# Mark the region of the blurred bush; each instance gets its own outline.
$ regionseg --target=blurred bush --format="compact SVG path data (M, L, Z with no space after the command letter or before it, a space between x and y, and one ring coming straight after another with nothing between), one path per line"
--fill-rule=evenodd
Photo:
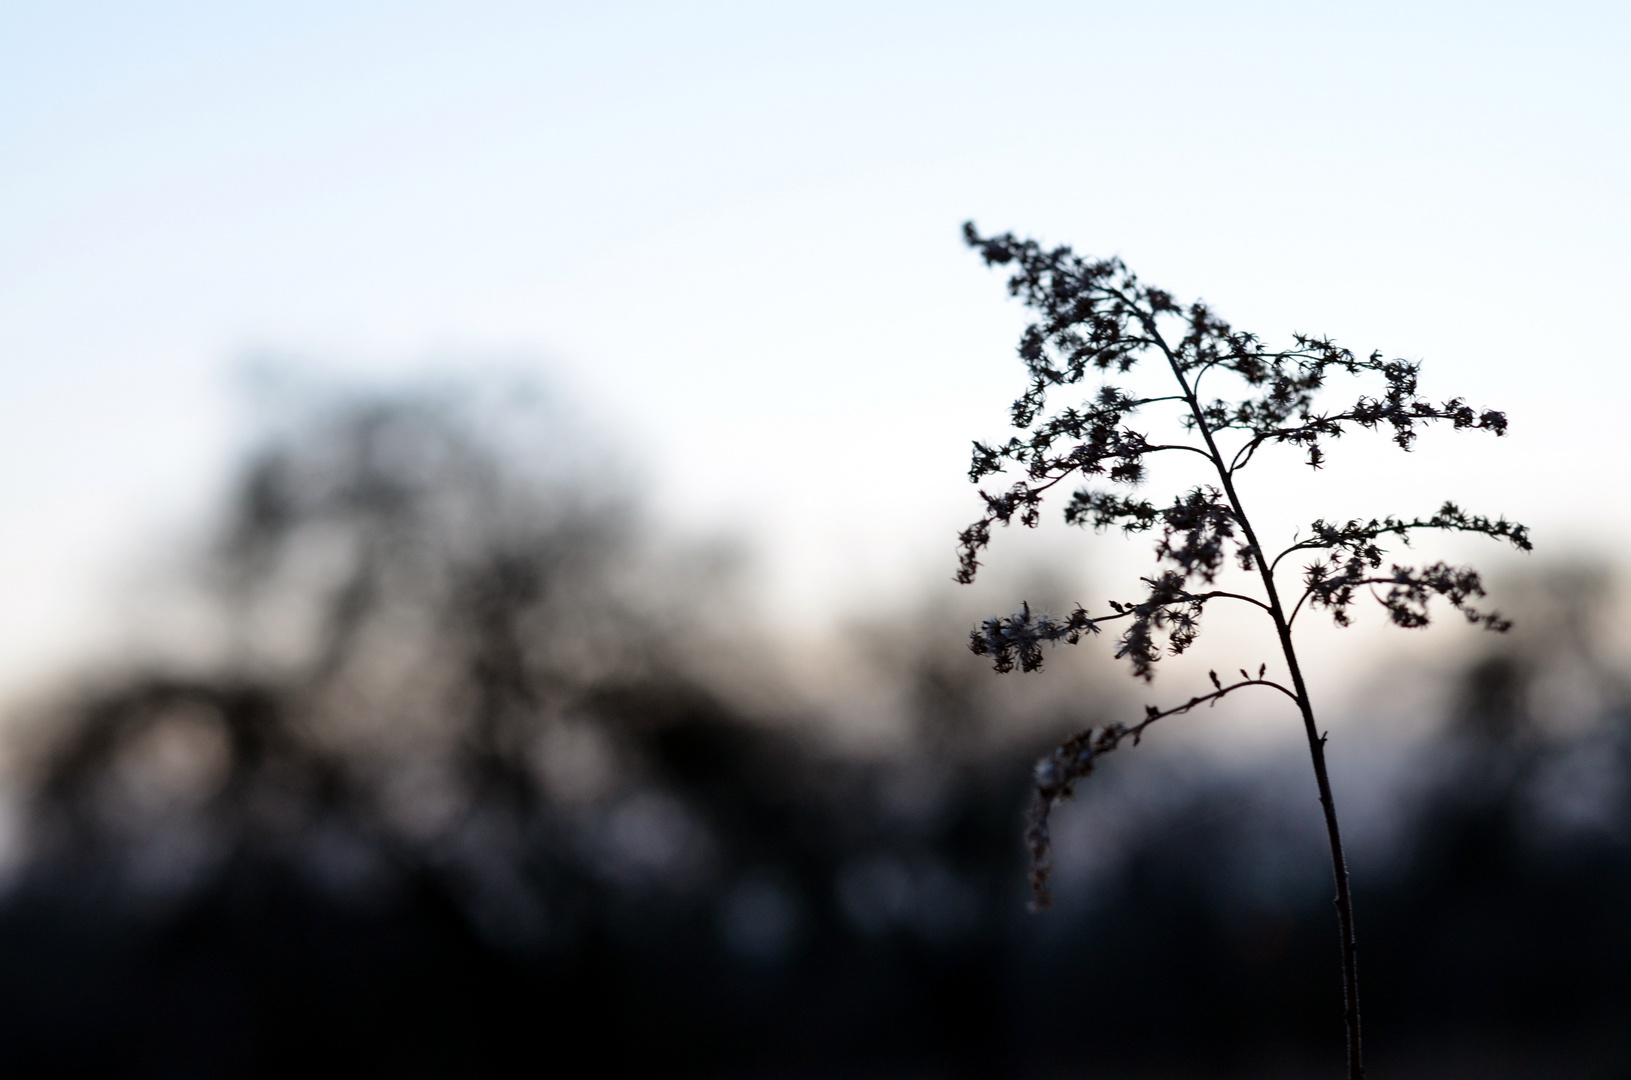
M94 679L24 733L25 853L0 907L0 1047L19 1075L286 1075L318 1062L362 1076L463 1076L526 1069L642 1075L1291 1076L1332 1074L1340 1046L1329 891L1301 764L1275 758L1228 772L1156 753L1119 762L1063 824L1061 908L1027 918L1017 829L1030 758L1058 732L1011 725L981 660L932 647L906 612L873 651L895 686L905 734L885 750L848 747L784 697L742 689L776 677L714 560L662 547L606 466L572 437L515 440L516 417L430 391L354 395L304 409L246 462L218 544L199 571L215 627L193 663L155 661ZM1526 608L1533 630L1470 664L1439 734L1397 751L1389 832L1356 869L1371 1048L1378 1076L1631 1076L1630 806L1626 678L1603 651L1605 580L1576 569L1537 583ZM1166 769L1158 801L1118 802L1115 770Z

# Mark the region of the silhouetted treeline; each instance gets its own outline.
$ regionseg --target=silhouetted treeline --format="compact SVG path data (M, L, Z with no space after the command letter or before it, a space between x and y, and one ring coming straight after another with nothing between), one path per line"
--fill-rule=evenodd
M1018 827L1030 762L1056 732L1005 735L979 657L928 648L898 651L908 738L886 750L850 750L773 695L733 692L731 675L760 667L707 560L655 549L637 511L568 439L514 443L489 413L431 394L398 393L330 401L267 442L245 466L224 529L199 574L210 613L191 661L148 662L98 680L26 729L24 855L0 907L0 1053L14 1076L283 1076L317 1068L391 1077L537 1073L676 1076L1334 1076L1342 1049L1329 886L1306 779L1271 760L1252 770L1214 771L1157 754L1129 755L1108 770L1167 769L1160 801L1114 811L1114 790L1062 814L1060 907L1028 917ZM1600 647L1600 583L1557 579L1529 607L1542 626L1465 671L1450 716L1394 770L1389 829L1355 867L1372 1065L1376 1076L1631 1076L1630 692ZM1095 861L1072 876L1072 850Z

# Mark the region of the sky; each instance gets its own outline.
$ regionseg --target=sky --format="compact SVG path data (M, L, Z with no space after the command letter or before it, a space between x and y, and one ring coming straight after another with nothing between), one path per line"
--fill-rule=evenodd
M1541 549L1614 548L1631 521L1624 494L1631 482L1631 348L1612 328L1631 282L1630 17L1621 5L1155 3L461 4L326 2L262 4L12 2L0 8L0 496L0 693L30 685L96 639L122 576L199 531L249 433L257 364L345 382L499 371L533 375L602 433L659 517L684 533L745 538L767 609L812 625L949 584L955 532L977 509L965 477L969 440L1001 436L1020 377L1012 346L1024 316L959 238L964 219L1123 258L1142 276L1273 340L1305 330L1424 362L1424 390L1508 411L1508 439L1430 437L1409 461L1355 439L1320 480L1270 469L1256 496L1288 518L1435 508L1444 497L1532 522Z

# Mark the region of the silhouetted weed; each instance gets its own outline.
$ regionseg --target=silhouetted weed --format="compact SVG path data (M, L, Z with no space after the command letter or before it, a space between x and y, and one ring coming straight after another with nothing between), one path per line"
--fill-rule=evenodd
M1302 716L1329 838L1340 927L1350 1079L1363 1076L1354 924L1348 874L1325 761L1326 735L1319 731L1294 645L1293 625L1304 604L1328 610L1341 627L1361 589L1367 589L1399 627L1426 627L1430 599L1443 596L1472 623L1503 632L1509 623L1475 605L1485 592L1476 570L1439 563L1418 567L1384 563L1383 541L1426 529L1479 533L1530 550L1525 526L1468 513L1448 501L1432 516L1311 523L1310 534L1272 555L1262 546L1235 488L1235 478L1265 446L1294 446L1316 470L1324 461L1324 443L1355 427L1385 430L1401 449L1410 451L1421 426L1436 421L1502 435L1508 422L1502 412L1473 409L1458 397L1438 404L1418 395L1418 364L1373 353L1362 359L1326 338L1297 334L1290 349L1270 350L1255 335L1235 330L1199 301L1183 306L1165 291L1143 284L1117 259L1093 260L1006 234L983 238L969 222L964 237L990 265L1012 266L1009 290L1037 314L1018 344L1031 384L1011 408L1012 424L1024 434L999 445L973 444L972 482L1018 466L1024 477L996 495L981 491L986 513L960 534L959 582L973 581L994 523L1037 526L1045 494L1070 478L1097 480L1134 492L1147 478L1146 458L1168 452L1200 455L1217 482L1193 487L1163 505L1114 490L1084 488L1071 494L1063 510L1066 522L1133 533L1157 530L1157 572L1142 579L1142 599L1108 602L1109 614L1093 615L1080 606L1061 618L1031 611L1027 603L1012 615L988 618L971 633L972 651L992 658L998 672L1041 669L1045 643L1077 641L1119 622L1116 656L1128 660L1135 675L1149 682L1163 653L1182 654L1196 641L1205 607L1220 599L1257 606L1272 621L1290 685L1270 676L1268 663L1228 684L1210 671L1213 690L1166 709L1148 705L1140 722L1090 729L1067 740L1038 763L1026 831L1034 909L1050 906L1049 812L1093 769L1096 759L1159 721L1253 686L1275 690L1294 702ZM1104 381L1076 405L1049 403L1049 391L1128 374L1144 360L1170 372L1172 392L1148 397ZM1334 373L1379 376L1382 390L1334 411L1318 409L1316 399ZM1282 560L1302 551L1318 556L1302 568L1300 594L1287 606L1276 576ZM1172 435L1156 439L1128 425L1135 414L1161 404L1173 406ZM1256 594L1213 587L1230 560L1261 581ZM1202 379L1233 376L1237 398L1201 397Z

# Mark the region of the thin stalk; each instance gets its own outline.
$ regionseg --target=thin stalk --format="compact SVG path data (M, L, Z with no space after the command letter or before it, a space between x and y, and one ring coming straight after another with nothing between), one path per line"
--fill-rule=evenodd
M1338 914L1342 957L1349 1080L1362 1080L1363 1072L1355 929L1349 878L1324 752L1326 737L1318 731L1307 688L1294 647L1290 625L1276 587L1273 570L1237 495L1231 473L1218 449L1199 402L1174 355L1154 327L1152 318L1145 320L1146 327L1165 354L1208 451L1234 515L1242 529L1264 583L1269 609L1292 680L1297 704L1302 717L1326 825L1336 889L1335 903Z

